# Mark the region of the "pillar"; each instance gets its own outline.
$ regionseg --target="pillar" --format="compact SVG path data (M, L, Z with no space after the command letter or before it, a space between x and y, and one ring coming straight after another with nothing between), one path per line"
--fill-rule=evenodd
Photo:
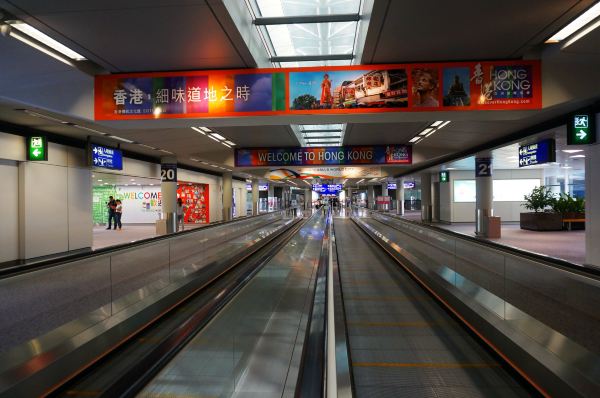
M232 204L233 200L232 177L232 172L226 172L222 174L222 184L223 190L222 194L223 212L223 221L228 221L232 219Z
M161 200L163 217L166 221L166 233L173 233L177 231L177 158L173 156L161 157Z
M347 196L346 201L350 204L350 208L352 205L352 198L353 192L352 188L347 188Z
M586 147L585 170L585 231L586 249L585 264L600 267L600 246L598 243L598 236L600 236L600 184L597 182L600 181L600 144L592 145Z
M397 214L403 216L404 214L404 180L401 178L396 181L397 186L396 190L397 212Z
M421 186L421 218L423 222L432 222L432 201L431 178L431 174L428 172L424 172L420 174Z
M267 207L267 211L271 211L275 210L275 202L274 187L274 183L270 182L268 184Z
M386 180L383 184L382 182L382 196L388 196L388 190L387 186L388 182Z
M252 215L258 215L259 213L259 184L258 180L252 180Z
M493 216L493 189L492 166L492 158L490 150L476 154L475 165L476 197L475 220L475 233L477 236L488 237L488 225L487 218Z
M310 188L306 188L304 191L304 198L305 196L304 203L304 209L306 210L310 210L312 207L312 191Z
M368 185L367 188L367 208L371 209L375 209L375 199L374 186L372 185Z

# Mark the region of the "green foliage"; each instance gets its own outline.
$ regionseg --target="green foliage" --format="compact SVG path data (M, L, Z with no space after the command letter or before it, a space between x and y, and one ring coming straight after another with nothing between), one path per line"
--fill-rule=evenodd
M552 206L552 210L557 213L565 214L566 213L585 213L585 200L582 198L575 198L568 194L563 193L559 195L559 197L554 199Z
M317 99L313 96L309 94L305 94L295 98L293 101L292 109L297 110L302 110L315 109L317 104Z
M524 195L525 202L523 205L526 209L531 210L535 212L544 211L549 207L553 206L555 199L554 195L549 188L544 186L540 186L533 189L530 195Z

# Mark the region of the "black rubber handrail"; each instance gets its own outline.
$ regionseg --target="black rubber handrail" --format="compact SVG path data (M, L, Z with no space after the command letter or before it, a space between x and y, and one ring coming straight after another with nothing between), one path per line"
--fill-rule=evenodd
M370 211L378 214L390 216L390 218L418 226L428 228L450 236L466 240L489 247L502 252L522 257L536 261L568 271L571 271L584 276L597 278L600 277L600 269L574 263L562 259L524 250L513 246L505 245L487 240L487 239L468 235L458 232L446 229L430 224L404 218L398 216L393 214L367 209Z
M0 279L6 278L41 269L52 267L107 254L140 246L150 243L157 242L189 234L224 225L260 217L280 212L286 212L295 208L289 208L276 211L250 216L239 217L231 220L212 223L206 226L159 236L141 239L134 242L119 244L99 249L76 253L37 262L27 263L8 267L0 268Z
M326 336L327 314L327 294L330 228L331 222L331 210L328 208L319 262L317 269L312 304L306 328L307 332L305 336L295 393L295 398L316 398L324 396L326 361Z

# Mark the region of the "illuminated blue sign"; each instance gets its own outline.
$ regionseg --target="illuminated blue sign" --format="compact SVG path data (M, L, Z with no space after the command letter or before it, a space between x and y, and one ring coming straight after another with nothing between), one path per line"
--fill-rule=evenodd
M313 184L312 186L312 190L319 193L324 194L336 194L340 191L342 190L342 184Z
M522 167L551 162L554 162L556 158L555 153L555 143L554 139L546 139L536 143L519 147L519 167Z
M393 189L393 190L397 189L397 183L393 182L389 182L388 184L387 182L387 188L388 190Z
M91 144L91 158L92 166L97 167L118 170L122 170L122 154L121 150L105 147L99 145Z

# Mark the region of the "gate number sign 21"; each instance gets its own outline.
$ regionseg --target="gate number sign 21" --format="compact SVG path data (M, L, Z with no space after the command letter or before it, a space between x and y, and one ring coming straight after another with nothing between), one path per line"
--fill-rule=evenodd
M492 159L490 158L476 158L476 177L491 177L492 175Z

